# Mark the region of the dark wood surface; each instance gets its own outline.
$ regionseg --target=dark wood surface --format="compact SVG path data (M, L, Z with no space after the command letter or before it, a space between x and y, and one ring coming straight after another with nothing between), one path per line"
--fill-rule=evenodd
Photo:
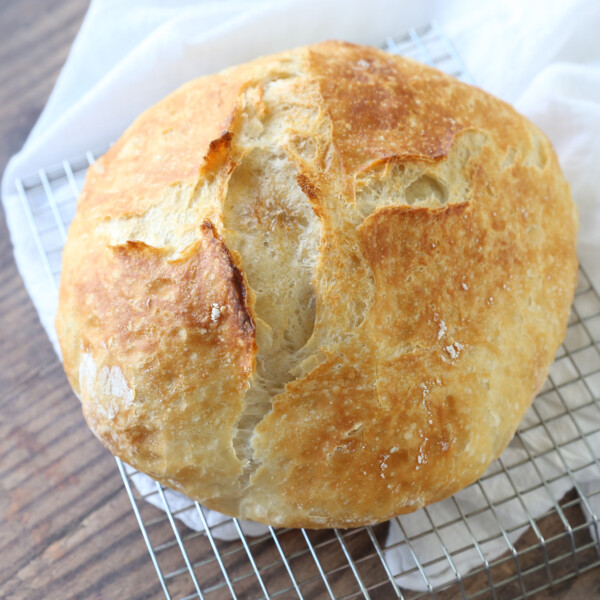
M85 425L77 401L68 386L59 363L41 327L15 267L5 220L0 221L0 597L15 599L142 599L164 597L113 459L92 436ZM19 150L44 105L87 8L88 0L1 0L0 5L0 167L2 172L10 155ZM541 592L537 598L600 598L600 569L594 568L550 591ZM481 574L466 580L468 594L487 587L487 575ZM513 561L507 560L493 576L500 580L514 573ZM563 527L552 516L540 525L550 535ZM526 581L528 590L546 582L543 569ZM191 592L190 583L173 582L174 598ZM282 535L282 544L290 544L291 551L300 538L294 531ZM211 550L204 539L195 558L211 557ZM518 596L518 587L507 585L500 596L506 598ZM389 587L373 591L373 598L393 597ZM457 586L439 595L447 599L459 597ZM522 548L536 543L532 531L519 544ZM206 576L219 579L214 562L206 567ZM542 561L541 553L529 553L527 561L533 565ZM304 592L307 598L323 596L309 585ZM158 511L146 505L142 510L155 519ZM158 531L163 527L166 538L170 536L167 522L157 525ZM568 537L556 541L569 551ZM211 597L228 597L226 590L215 592ZM353 577L346 569L338 578ZM358 534L351 543L361 544ZM594 561L594 548L588 561Z

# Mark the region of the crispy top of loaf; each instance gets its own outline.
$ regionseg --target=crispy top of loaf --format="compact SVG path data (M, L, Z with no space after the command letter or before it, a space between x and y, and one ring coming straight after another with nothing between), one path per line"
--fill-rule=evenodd
M66 373L81 402L89 426L109 449L131 465L218 511L275 525L325 527L375 523L447 497L476 479L506 446L543 381L564 334L576 278L576 212L552 147L540 131L503 102L433 69L375 49L337 42L328 42L264 58L188 83L140 116L106 155L90 168L64 252L57 325Z

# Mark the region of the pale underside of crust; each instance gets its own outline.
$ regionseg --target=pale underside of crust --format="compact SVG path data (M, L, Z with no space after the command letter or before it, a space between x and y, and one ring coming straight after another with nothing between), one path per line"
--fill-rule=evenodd
M507 444L543 380L564 333L576 275L576 213L550 144L536 128L500 101L424 66L368 48L332 42L262 59L188 84L142 115L89 174L65 251L57 325L67 372L91 428L110 450L137 468L219 511L276 525L324 527L374 523L446 497L476 479Z

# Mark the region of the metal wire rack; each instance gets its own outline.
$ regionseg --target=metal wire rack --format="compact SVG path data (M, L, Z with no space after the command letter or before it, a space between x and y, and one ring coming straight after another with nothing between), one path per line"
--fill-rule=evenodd
M525 598L600 565L598 550L598 519L594 507L600 507L600 298L582 269L565 341L558 353L547 383L515 435L512 458L500 457L477 483L447 502L445 511L438 511L435 505L385 524L357 529L313 531L268 528L264 535L248 536L236 518L210 526L203 507L191 501L185 507L173 510L163 487L159 485L143 496L134 485L139 474L117 459L117 466L166 598L184 600L195 598L427 598ZM61 266L61 252L86 171L97 155L91 152L15 182L29 225L51 285L56 292ZM388 38L385 49L429 63L467 81L471 81L460 59L440 27L435 23L398 39ZM190 530L177 519L184 511L196 511L207 533ZM220 528L233 528L235 539L221 540ZM162 512L146 501L152 495L162 506ZM496 525L494 534L489 533L490 518ZM400 567L393 555L405 557ZM488 527L480 527L480 520L487 519ZM504 516L508 512L513 516L508 524ZM389 536L393 527L398 535Z

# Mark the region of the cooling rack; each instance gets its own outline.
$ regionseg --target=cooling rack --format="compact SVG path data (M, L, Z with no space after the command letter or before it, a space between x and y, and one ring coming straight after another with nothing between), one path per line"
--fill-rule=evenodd
M511 443L512 454L503 454L477 482L447 502L441 511L436 505L380 525L349 530L314 531L266 528L261 535L248 535L244 524L233 518L211 525L207 510L193 501L174 509L167 490L158 484L142 495L136 487L136 477L144 477L117 459L117 465L165 597L180 600L196 598L457 598L526 598L600 565L598 550L598 518L595 511L600 508L600 297L581 269L566 337L546 383ZM89 153L15 182L52 291L56 292L60 273L62 249L86 172L99 153ZM433 65L465 81L472 82L464 66L439 24L433 23L401 38L388 38L384 48ZM192 510L207 531L200 532L187 528L179 518ZM162 505L160 511L147 500Z

